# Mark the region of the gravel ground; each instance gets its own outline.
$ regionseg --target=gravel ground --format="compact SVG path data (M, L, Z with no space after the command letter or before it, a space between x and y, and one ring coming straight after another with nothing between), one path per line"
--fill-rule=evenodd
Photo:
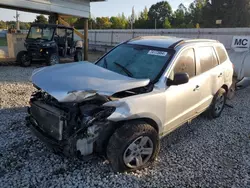
M235 98L228 102L234 108L226 108L221 118L214 120L208 120L203 117L200 117L193 121L191 125L185 125L162 140L160 154L156 163L151 167L134 173L126 174L114 174L107 162L102 159L96 157L87 162L67 158L55 155L42 143L35 137L30 132L25 125L26 107L30 95L33 90L32 86L28 81L29 76L34 68L6 67L0 67L0 187L84 187L210 187L250 187L250 128L249 124L250 118L249 114L250 108L250 88L238 91Z

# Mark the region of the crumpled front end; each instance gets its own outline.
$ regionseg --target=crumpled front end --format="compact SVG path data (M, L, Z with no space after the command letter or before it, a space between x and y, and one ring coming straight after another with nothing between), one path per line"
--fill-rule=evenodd
M27 125L38 138L39 138L49 146L55 150L63 153L68 156L87 156L95 152L102 152L106 140L112 128L112 122L107 120L107 117L115 111L115 107L105 107L101 105L108 100L103 97L98 97L94 100L84 102L80 104L76 103L60 103L54 98L45 92L40 90L33 94L30 101L30 107L28 108Z
M57 65L36 70L33 72L31 80L37 90L32 96L30 102L30 106L28 110L27 124L30 128L40 139L44 141L53 148L68 155L76 155L86 156L95 152L101 152L106 149L107 142L116 127L116 121L109 120L108 117L116 111L116 106L108 105L104 105L112 101L118 101L122 98L127 98L152 91L153 87L150 83L149 79L136 79L121 75L108 70L89 63L74 63L66 65Z
M136 79L121 75L88 62L80 62L76 63L62 64L44 68L39 69L34 71L32 75L31 80L35 87L44 90L60 102L64 103L71 102L75 102L79 103L83 101L88 98L97 94L103 96L111 96L116 93L140 87L144 87L148 85L150 81L149 79Z

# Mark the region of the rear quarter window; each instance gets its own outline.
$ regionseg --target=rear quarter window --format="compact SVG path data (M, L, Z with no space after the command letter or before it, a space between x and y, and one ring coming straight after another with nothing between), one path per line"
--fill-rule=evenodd
M226 52L224 47L220 46L216 46L216 50L221 64L222 63L225 62L227 59L227 52Z

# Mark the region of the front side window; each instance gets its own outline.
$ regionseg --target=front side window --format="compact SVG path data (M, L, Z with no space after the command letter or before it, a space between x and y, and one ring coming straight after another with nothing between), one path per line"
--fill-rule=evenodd
M117 47L96 63L97 65L122 75L128 76L139 79L149 79L154 82L155 80L167 65L171 56L171 51L160 49L162 48L158 48L136 45L127 44L123 44Z
M203 73L217 66L218 64L218 60L216 56L215 57L215 53L213 47L199 47L196 51L196 53L199 57L200 59L201 73Z
M27 38L30 39L39 39L48 40L52 40L53 35L54 31L54 28L42 27L36 26L32 26L34 27L31 27Z
M174 68L174 74L177 73L188 73L189 77L191 78L195 76L196 74L196 65L194 51L193 49L190 49L186 50L180 54L179 58L178 58Z

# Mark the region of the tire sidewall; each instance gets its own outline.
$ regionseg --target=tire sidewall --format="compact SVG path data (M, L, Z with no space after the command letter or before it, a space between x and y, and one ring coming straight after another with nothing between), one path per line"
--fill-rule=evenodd
M47 65L51 66L56 65L60 63L60 60L58 55L54 53L55 54L51 54L48 58L47 61ZM57 58L57 60L58 60L56 64L52 64L51 61L51 59L53 56Z
M28 59L28 52L26 51L22 51L18 53L17 58L17 62L21 65L19 66L27 67L31 65L31 60L30 57L27 61L23 61L23 57L26 56L27 56Z
M74 59L77 63L78 62L83 60L83 55L81 51L80 50L76 50ZM80 53L81 59L78 58L78 56Z
M220 117L220 116L223 111L225 106L226 100L227 95L225 89L221 88L216 94L213 99L212 105L210 111L211 116L212 118L216 118ZM217 98L221 96L224 95L224 101L222 109L221 108L220 112L216 112L215 110L217 99Z
M117 142L117 146L115 150L114 148L115 151L110 151L114 153L107 152L107 156L110 161L111 161L113 168L115 171L124 172L126 171L129 172L137 170L139 170L148 166L152 163L157 156L159 151L159 148L160 146L158 133L155 131L153 127L152 127L152 131L148 132L149 131L135 132L131 132L130 135L126 132L124 132L124 134L120 139L118 144ZM140 167L135 169L136 168L129 168L129 167L125 165L123 158L124 154L126 150L132 142L133 142L138 138L142 136L146 136L150 138L153 144L153 153L147 163ZM145 124L139 124L137 125L130 125L133 126L145 126ZM113 140L114 139L109 140L112 142ZM150 126L151 128L150 124L146 126ZM117 134L117 132L113 133L116 134ZM129 125L125 125L123 126L127 126Z

